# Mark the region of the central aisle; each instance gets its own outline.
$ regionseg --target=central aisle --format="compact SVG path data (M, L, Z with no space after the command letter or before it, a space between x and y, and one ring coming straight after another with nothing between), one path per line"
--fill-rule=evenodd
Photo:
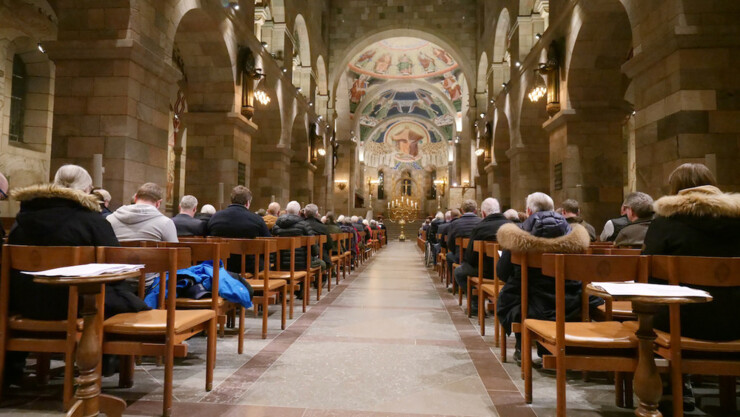
M192 403L175 402L176 411L247 414L258 409L260 415L301 416L342 416L409 415L490 416L535 415L523 403L522 397L490 350L450 295L430 277L414 242L392 242L317 303L253 356L249 361L220 382L213 391Z

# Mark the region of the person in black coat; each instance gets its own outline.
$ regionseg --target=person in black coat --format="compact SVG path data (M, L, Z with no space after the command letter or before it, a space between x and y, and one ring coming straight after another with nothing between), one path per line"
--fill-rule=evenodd
M461 215L459 209L454 209L449 211L450 215L450 220L440 225L438 229L438 232L441 236L439 243L440 248L444 248L447 249L447 239L449 231L451 224L457 220Z
M253 239L259 237L271 237L264 220L258 215L250 211L249 208L252 198L251 191L246 187L239 185L232 190L231 197L231 204L225 209L215 213L208 222L206 232L207 236L212 236L232 238L244 238ZM231 255L228 262L227 270L232 272L241 273L241 256L237 255ZM252 272L254 269L254 260L253 256L248 256L245 261L245 268L246 272Z
M451 275L455 272L452 269L452 264L460 262L459 248L457 246L455 241L457 237L461 237L465 238L469 237L474 227L481 222L481 218L476 215L477 203L473 200L465 200L461 206L462 216L449 226L446 243L448 251L447 256L448 270Z
M579 224L569 225L563 216L555 212L552 199L545 194L537 192L527 196L527 209L528 219L520 225L510 224L504 225L498 230L497 239L503 251L497 267L498 278L505 282L500 292L497 302L497 311L499 319L507 334L511 334L511 324L515 322L521 323L521 267L511 263L511 251L525 252L576 253L585 252L590 244L590 238L587 230ZM528 301L528 318L555 321L555 279L543 276L540 268L529 268ZM569 319L580 318L581 282L565 281L565 310ZM516 346L515 357L518 361L521 356L520 345L520 334L516 334Z
M464 294L467 290L467 276L478 276L478 266L479 258L478 253L473 250L475 241L496 241L497 233L500 227L505 224L510 223L500 212L500 206L497 200L493 198L488 198L481 203L481 208L484 218L473 229L470 236L470 241L464 254L464 262L454 271L456 283ZM493 279L493 258L486 255L483 264L483 277L487 279ZM470 301L472 310L477 312L478 304L478 300L476 296Z
M206 223L201 220L194 218L197 211L198 201L193 195L186 195L182 197L179 206L179 213L172 219L176 228L178 237L183 236L204 236L206 232Z
M331 267L332 264L331 259L331 249L334 244L326 225L321 222L318 217L318 207L314 204L309 204L305 206L304 210L306 217L306 221L310 226L316 235L327 235L327 243L324 247L321 253L321 257L326 264L327 268Z
M273 235L279 237L312 236L316 234L307 221L298 215L300 208L299 202L291 201L286 207L287 213L281 216L277 219L272 231ZM305 270L307 265L307 252L305 248L298 248L295 252L295 266L296 270ZM286 270L290 270L290 260L289 251L282 251L280 258L281 260L281 269ZM318 245L312 246L312 254L318 254Z
M676 169L669 178L672 195L659 198L654 205L656 216L648 228L642 253L648 255L664 255L718 257L740 257L740 194L725 194L718 189L713 174L702 164L684 164ZM713 287L691 286L708 292L714 297L711 303L681 305L681 336L714 341L727 341L740 339L740 322L735 318L740 317L740 287ZM670 331L668 308L660 311L655 317L655 328L666 331ZM658 283L666 283L657 279L652 281Z
M445 215L441 212L437 212L435 217L430 224L427 234L427 241L431 244L437 244L437 238L438 230L439 226L445 222Z

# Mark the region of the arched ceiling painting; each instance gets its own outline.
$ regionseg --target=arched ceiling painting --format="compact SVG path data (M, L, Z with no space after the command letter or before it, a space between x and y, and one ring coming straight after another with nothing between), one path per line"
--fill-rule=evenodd
M447 51L433 43L419 38L407 37L394 37L377 42L367 47L350 60L347 70L352 83L349 93L351 112L358 125L365 163L370 166L387 166L398 169L410 168L421 169L429 165L446 167L448 141L452 140L455 134L456 119L460 118L463 99L463 91L458 81L462 73L458 64Z

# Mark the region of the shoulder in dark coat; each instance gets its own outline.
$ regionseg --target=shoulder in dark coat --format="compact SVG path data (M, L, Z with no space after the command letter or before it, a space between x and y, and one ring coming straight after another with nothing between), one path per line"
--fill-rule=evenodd
M456 256L459 255L455 240L458 237L466 238L470 236L474 227L480 223L482 219L473 213L466 213L449 226L448 232L447 243L448 251L454 253Z
M244 205L234 204L230 204L226 209L219 211L212 215L208 222L206 230L208 236L213 236L233 238L248 238L253 239L259 237L269 237L271 236L263 219L258 215L249 211ZM241 266L241 257L238 255L231 255L229 259L227 269L232 272L240 272ZM245 265L246 271L254 271L254 265L253 255L245 258Z
M177 236L204 236L205 232L206 224L202 221L194 218L186 214L180 213L173 217L173 221L175 225L177 232Z
M511 222L500 213L496 213L487 216L473 228L470 237L470 242L464 254L464 262L477 269L479 258L478 253L473 250L475 241L496 241L499 228L505 224ZM489 279L493 278L493 258L486 255L483 264L483 277Z
M653 204L657 216L650 225L645 236L643 254L654 255L696 256L715 257L740 257L740 194L724 194L717 187L703 186L680 191L678 195L662 197ZM681 306L681 328L682 336L709 340L723 341L740 339L740 321L731 319L740 316L740 287L729 287L721 288L713 287L691 286L709 292L714 298L711 303L694 304ZM656 319L656 328L669 331L668 314L657 314ZM707 320L707 317L724 318L729 320Z
M279 217L276 221L272 231L274 236L283 237L306 236L313 236L315 233L309 224L302 217L292 214L286 214ZM296 249L295 262L295 269L306 270L307 252L305 248ZM281 253L281 269L286 270L290 269L289 260L289 254L285 256L288 251L283 251L286 253ZM315 254L319 247L315 246L311 251Z

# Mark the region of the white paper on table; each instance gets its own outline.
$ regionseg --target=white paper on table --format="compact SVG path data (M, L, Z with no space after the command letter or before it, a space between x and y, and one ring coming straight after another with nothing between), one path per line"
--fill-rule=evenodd
M657 297L706 297L711 295L707 292L683 286L674 285L621 282L600 282L598 283L592 283L593 286L606 292L613 296L634 296Z
M106 274L113 274L137 271L145 267L145 265L139 264L122 264L100 263L92 263L88 264L78 265L58 268L42 271L28 272L30 271L22 271L23 274L38 276L51 276L79 277L96 276Z

